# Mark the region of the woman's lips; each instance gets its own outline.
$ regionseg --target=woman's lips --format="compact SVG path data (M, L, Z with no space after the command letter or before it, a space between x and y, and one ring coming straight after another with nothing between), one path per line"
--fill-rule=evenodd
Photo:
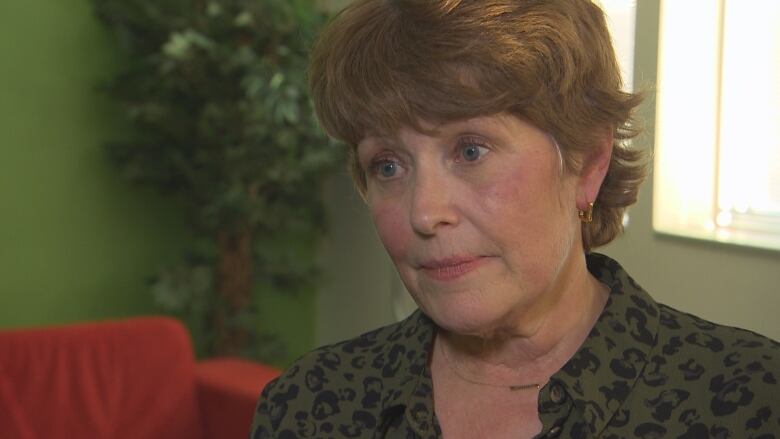
M420 269L430 278L440 281L447 281L454 280L463 276L479 267L487 258L480 255L479 257L453 258L431 261L421 264Z

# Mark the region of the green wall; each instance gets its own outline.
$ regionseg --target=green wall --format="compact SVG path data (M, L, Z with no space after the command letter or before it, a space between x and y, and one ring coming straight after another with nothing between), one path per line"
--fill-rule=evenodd
M132 187L116 174L105 158L100 144L128 130L119 123L116 109L95 90L97 85L111 76L119 59L110 36L94 18L88 0L1 0L0 11L0 328L58 323L144 314L156 312L144 281L160 267L175 262L188 240L182 213L151 192ZM313 346L313 296L303 296L296 299L269 297L263 305L264 316L258 324L281 333L293 357Z

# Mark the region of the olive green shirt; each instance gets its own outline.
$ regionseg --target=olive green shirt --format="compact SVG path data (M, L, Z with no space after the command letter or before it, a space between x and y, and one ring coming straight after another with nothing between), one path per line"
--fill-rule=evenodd
M717 325L655 302L614 260L602 255L588 254L588 270L611 289L608 303L582 347L540 391L538 409L543 428L539 437L588 438L780 438L780 388L777 383L780 366L780 345L775 341L745 330ZM302 357L278 379L268 384L262 392L252 427L252 438L441 438L441 432L434 412L431 374L427 364L437 325L419 311L403 321L338 344L322 347Z

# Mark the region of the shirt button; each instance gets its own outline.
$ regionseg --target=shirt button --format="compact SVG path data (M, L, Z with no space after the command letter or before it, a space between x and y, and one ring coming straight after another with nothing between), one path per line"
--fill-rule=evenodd
M554 384L550 391L550 398L553 403L558 404L562 403L565 398L565 393L562 387L558 384Z
M552 438L558 437L560 434L562 430L563 429L559 426L553 426L555 427L551 428L547 435L547 437Z

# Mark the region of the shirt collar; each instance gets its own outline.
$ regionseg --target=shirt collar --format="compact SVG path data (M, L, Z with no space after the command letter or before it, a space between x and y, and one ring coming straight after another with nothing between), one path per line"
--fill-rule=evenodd
M660 312L656 303L625 271L617 262L606 256L594 253L587 256L588 271L611 289L608 301L597 322L584 343L571 359L550 379L561 383L574 401L574 405L592 435L602 431L612 419L625 415L620 410L650 359L657 340Z
M435 332L435 324L424 314L419 309L399 324L389 338L393 343L384 344L383 349L378 354L376 358L398 358L401 362L398 372L386 378L382 400L381 418L383 422L388 422L386 418L405 414L410 425L419 433L430 428L430 421L427 415L430 397L432 393L430 375L428 368L428 360Z

